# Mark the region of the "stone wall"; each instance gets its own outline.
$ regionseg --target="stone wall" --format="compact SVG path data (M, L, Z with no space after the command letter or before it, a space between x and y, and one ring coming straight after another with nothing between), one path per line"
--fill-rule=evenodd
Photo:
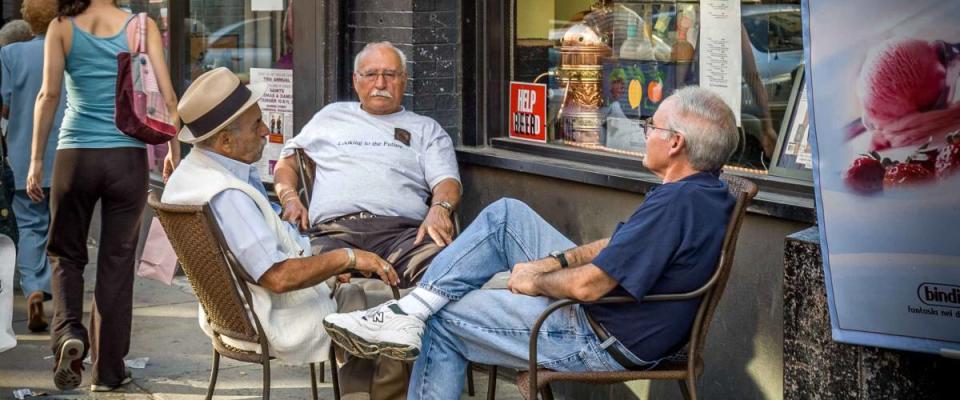
M459 48L460 40L460 2L453 0L358 0L343 3L347 10L347 47L344 54L349 58L343 84L352 87L349 79L353 71L352 58L365 44L375 41L390 41L407 55L408 83L405 95L404 104L407 109L434 118L449 132L457 143L461 130L461 111L462 78Z
M784 298L784 399L830 400L835 399L896 399L907 400L958 399L956 380L960 375L960 361L947 359L934 355L836 343L832 337L817 227L813 227L787 237L785 247Z

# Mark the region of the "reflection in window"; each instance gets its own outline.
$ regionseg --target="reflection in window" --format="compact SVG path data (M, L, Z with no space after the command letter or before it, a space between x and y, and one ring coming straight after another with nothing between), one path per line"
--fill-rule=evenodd
M666 1L516 0L511 80L548 83L548 137L550 142L604 152L642 157L646 147L638 120L652 116L663 99L680 87L699 84L700 5L698 1ZM799 4L760 4L753 2L742 4L742 142L730 164L764 172L775 147L779 127L790 93L792 74L802 63L802 40Z
M289 12L292 0L283 1L284 10L266 11L252 9L253 2L246 0L220 0L216 1L190 0L189 16L185 22L185 30L188 38L186 75L189 81L181 83L185 89L193 79L207 71L220 67L226 67L239 76L244 83L249 82L249 68L273 68L292 69L292 17Z

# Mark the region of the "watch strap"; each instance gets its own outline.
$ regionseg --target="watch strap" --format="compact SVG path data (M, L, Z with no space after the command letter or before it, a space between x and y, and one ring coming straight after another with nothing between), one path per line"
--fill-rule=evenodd
M569 264L565 256L565 252L563 251L555 251L550 253L550 256L556 259L560 264L561 268L568 268Z

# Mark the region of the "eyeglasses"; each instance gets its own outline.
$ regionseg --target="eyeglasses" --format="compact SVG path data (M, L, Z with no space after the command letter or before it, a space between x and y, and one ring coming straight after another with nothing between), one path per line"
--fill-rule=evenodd
M370 82L374 82L378 80L378 77L382 76L386 82L393 82L397 80L397 78L404 73L392 70L385 70L380 72L372 71L358 72L355 74L365 81Z
M675 130L667 128L658 127L653 124L653 118L649 117L639 121L639 124L643 131L644 138L647 139L651 131L655 129L658 129L670 132L673 134L682 134L682 132Z

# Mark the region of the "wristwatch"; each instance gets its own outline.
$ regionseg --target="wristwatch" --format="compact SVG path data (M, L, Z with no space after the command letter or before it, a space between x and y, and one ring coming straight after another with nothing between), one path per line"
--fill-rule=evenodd
M455 210L453 210L453 205L447 201L439 201L431 204L431 208L433 206L439 206L447 210L449 212L447 213L451 213Z
M549 253L549 256L557 260L560 264L561 268L567 268L569 265L564 253L564 251L556 250Z

